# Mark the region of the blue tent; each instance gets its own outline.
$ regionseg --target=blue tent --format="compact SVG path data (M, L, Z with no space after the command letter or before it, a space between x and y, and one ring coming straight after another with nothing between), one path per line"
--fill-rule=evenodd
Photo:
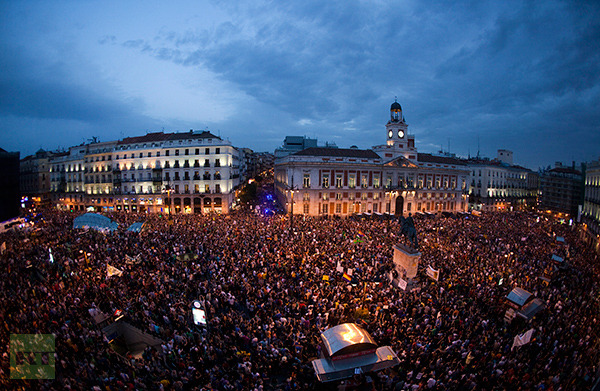
M99 214L91 213L86 213L74 219L73 228L89 228L98 230L103 231L113 231L117 229L118 223L113 221L109 218L105 216Z
M128 227L127 231L136 232L141 232L142 228L143 230L144 223L138 222L132 224Z

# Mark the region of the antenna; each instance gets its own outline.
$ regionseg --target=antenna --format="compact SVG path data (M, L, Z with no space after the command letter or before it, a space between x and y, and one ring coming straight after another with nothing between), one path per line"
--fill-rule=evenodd
M480 156L480 141L479 136L478 134L477 143L477 158L481 157Z

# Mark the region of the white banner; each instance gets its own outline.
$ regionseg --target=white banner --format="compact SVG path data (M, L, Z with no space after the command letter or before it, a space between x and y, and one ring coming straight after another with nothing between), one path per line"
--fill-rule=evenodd
M530 342L534 330L533 328L522 334L515 336L511 350L512 350L516 347L524 345Z
M407 285L407 281L401 278L399 278L398 281L398 287L403 290L406 290Z
M436 270L434 269L430 266L428 266L426 272L427 276L437 281L439 280L439 270Z

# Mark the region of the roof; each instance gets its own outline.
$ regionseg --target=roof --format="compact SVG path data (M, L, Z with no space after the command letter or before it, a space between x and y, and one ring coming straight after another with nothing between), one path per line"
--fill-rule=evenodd
M117 229L118 223L113 221L109 218L105 216L99 214L91 213L86 213L81 215L74 219L73 228L90 228L99 230L103 231L106 230L113 231Z
M527 320L532 319L538 312L542 311L545 307L544 303L540 300L541 299L536 298L524 306L523 307L518 313L518 315L526 319Z
M563 173L568 174L581 175L581 172L573 168L567 167L556 167L552 169L547 172L554 173Z
M371 336L361 327L353 323L344 323L328 329L321 333L321 337L328 354L331 357L359 352L362 351L372 349L376 349L377 345Z
M354 158L377 159L382 159L378 154L371 150L350 149L336 148L311 147L298 152L291 154L294 156L312 156L335 157L349 157Z
M514 303L519 306L523 306L528 300L528 299L532 297L531 293L521 288L517 287L515 287L507 296L506 298L510 301Z
M379 348L373 353L336 361L326 358L314 360L312 362L313 368L319 381L324 382L334 381L352 377L357 373L365 373L378 371L398 365L400 361L395 353L390 346L384 346Z
M118 141L118 145L129 144L141 143L148 142L154 142L171 140L190 139L209 138L213 138L220 139L219 137L214 135L208 131L203 131L199 133L198 133L192 131L188 132L176 133L169 133L159 132L149 133L143 136L132 137L128 137Z
M419 153L417 156L417 161L425 163L431 163L446 164L459 165L464 166L465 164L464 162L458 159L449 157L437 156L429 154L423 153Z

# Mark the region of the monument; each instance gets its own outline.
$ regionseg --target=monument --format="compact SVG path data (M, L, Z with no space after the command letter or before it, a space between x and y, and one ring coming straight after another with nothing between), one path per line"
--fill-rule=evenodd
M401 227L401 234L407 238L411 246L400 243L393 246L394 254L393 256L394 270L391 277L391 284L406 290L413 278L416 277L421 256L421 254L418 250L418 241L413 220L410 214L408 218L400 217Z

